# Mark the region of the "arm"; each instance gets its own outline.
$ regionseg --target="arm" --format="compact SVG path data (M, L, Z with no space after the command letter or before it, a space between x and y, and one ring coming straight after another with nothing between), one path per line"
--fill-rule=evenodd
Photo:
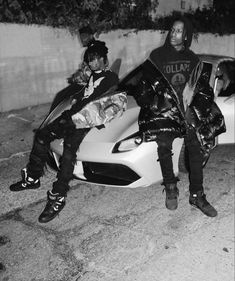
M78 70L70 76L67 80L69 84L73 84L75 83L79 84L86 85L88 81L91 74L91 71L87 63L85 62L83 62L80 66Z

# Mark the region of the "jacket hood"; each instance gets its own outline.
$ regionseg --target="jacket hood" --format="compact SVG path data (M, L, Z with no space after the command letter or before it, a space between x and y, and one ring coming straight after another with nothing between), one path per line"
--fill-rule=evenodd
M185 35L184 33L185 38L188 38L183 42L185 42L184 47L185 45L185 49L189 49L191 45L192 41L193 33L193 27L190 21L185 17L181 16L182 17L175 18L171 25L170 26L169 30L171 30L172 27L175 21L180 21L184 23L184 27ZM170 46L170 32L171 31L169 31L166 38L164 46Z

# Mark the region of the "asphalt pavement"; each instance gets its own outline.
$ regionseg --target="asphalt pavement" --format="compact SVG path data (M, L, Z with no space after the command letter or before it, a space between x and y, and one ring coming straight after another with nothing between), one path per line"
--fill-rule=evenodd
M46 192L50 187L56 175L53 171L48 170L42 180L40 189L15 193L9 191L9 185L20 178L20 169L26 165L33 138L33 130L40 124L47 113L50 105L46 104L39 106L0 114L0 194L1 198L0 219L0 281L7 281L230 281L234 279L234 145L219 146L214 150L204 171L205 179L204 186L208 199L218 211L218 216L210 219L188 204L188 175L181 173L179 185L180 193L178 210L174 211L166 210L164 203L164 197L160 183L151 187L132 189L112 188L105 186L90 185L77 181L72 182L66 206L59 216L47 224L41 224L36 220L46 204Z

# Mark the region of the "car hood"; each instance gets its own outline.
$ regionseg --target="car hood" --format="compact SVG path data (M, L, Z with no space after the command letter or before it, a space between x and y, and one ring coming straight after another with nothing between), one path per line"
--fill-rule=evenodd
M129 96L127 98L127 108L123 115L114 119L110 122L105 124L104 126L96 127L92 128L86 136L82 142L109 142L114 143L135 133L139 130L138 125L138 121L137 123L140 108L136 103L133 97ZM50 123L61 115L63 111L71 109L72 103L72 98L65 100L58 105L47 117L44 121L41 126L42 127Z

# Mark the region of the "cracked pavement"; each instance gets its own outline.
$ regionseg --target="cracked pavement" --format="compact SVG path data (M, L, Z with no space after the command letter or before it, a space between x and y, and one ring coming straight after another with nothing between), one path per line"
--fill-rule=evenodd
M1 127L0 138L0 189L1 197L0 220L0 281L143 281L230 281L234 279L234 145L219 146L214 150L204 171L205 179L205 190L208 200L215 206L219 213L216 218L209 218L188 204L188 185L187 174L180 174L179 190L180 188L179 207L175 212L166 210L164 202L164 195L160 184L146 188L128 189L114 188L86 184L73 180L65 208L57 218L46 224L38 223L37 218L45 205L46 191L50 189L55 175L54 171L48 170L42 179L40 189L15 193L8 190L9 185L20 178L20 169L26 164L28 155L32 144L33 134L32 130L40 124L49 108L49 104L17 111L0 114L0 123Z

